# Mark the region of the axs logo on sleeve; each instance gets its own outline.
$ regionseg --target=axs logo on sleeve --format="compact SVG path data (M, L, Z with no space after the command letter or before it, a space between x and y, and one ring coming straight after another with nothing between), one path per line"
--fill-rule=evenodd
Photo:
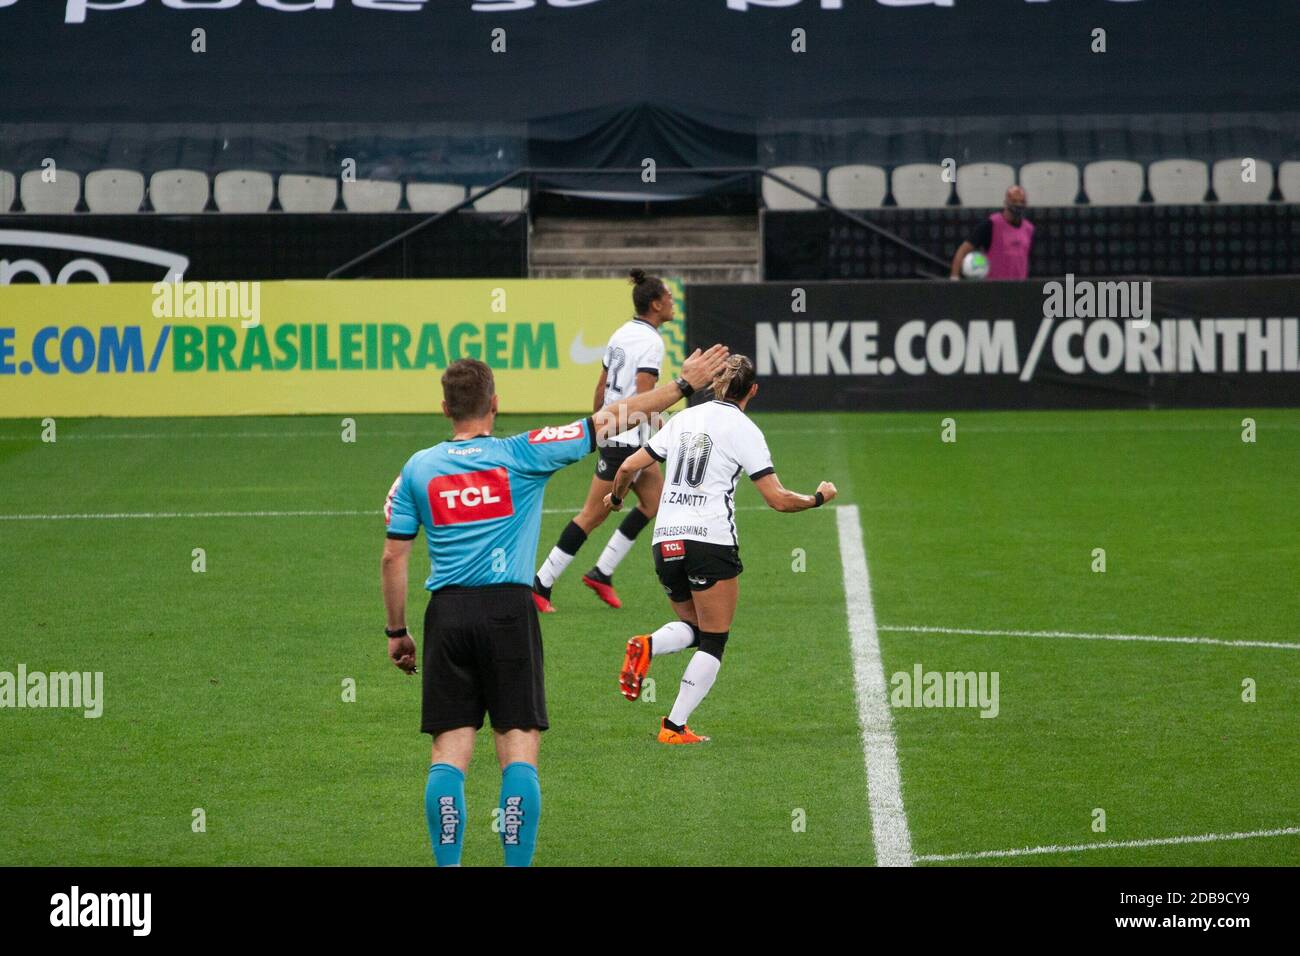
M546 442L574 440L583 437L584 423L580 421L562 426L547 426L529 432L529 443L533 444Z

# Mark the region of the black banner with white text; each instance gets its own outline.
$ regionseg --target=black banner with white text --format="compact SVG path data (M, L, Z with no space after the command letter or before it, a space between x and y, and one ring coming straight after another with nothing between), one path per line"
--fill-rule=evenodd
M919 281L688 286L689 347L720 342L754 358L763 408L775 410L876 410L1296 406L1300 398L1300 279L1098 280L1072 276L1022 283Z

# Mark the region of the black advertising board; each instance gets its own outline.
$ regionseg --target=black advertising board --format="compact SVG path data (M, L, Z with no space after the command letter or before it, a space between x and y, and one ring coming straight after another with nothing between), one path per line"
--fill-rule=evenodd
M1292 406L1300 403L1300 278L1161 280L1105 279L1069 276L1028 282L914 281L688 286L689 347L720 342L755 359L764 408L802 410L872 410Z

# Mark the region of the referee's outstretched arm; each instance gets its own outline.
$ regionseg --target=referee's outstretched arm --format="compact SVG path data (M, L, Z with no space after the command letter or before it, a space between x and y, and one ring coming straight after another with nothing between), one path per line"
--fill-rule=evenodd
M684 361L678 379L597 410L591 417L597 441L622 432L648 418L650 414L664 411L679 400L708 385L723 368L729 355L728 346L717 344L702 352L698 348Z

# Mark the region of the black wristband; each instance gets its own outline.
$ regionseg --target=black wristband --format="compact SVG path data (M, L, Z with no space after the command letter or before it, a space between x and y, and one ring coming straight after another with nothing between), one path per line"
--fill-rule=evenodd
M821 507L824 503L825 499L823 493L818 490L815 494L815 503L814 507Z
M610 492L610 502L612 506L616 508L621 506L623 502L622 498Z
M390 629L385 626L385 633L388 638L393 639L408 636L408 628L405 626L395 629Z
M674 382L678 387L683 398L687 398L691 396L695 390L684 377L678 376Z

